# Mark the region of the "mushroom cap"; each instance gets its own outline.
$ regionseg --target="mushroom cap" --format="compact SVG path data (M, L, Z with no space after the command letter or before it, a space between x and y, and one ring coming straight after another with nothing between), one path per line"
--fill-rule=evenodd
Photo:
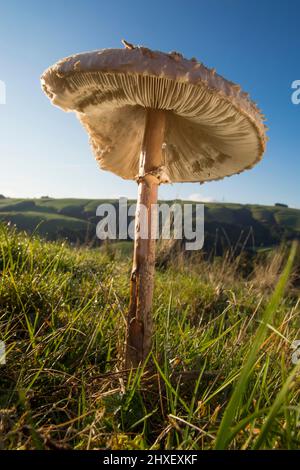
M107 49L74 55L60 61L45 71L41 78L42 87L53 103L66 111L74 111L89 134L92 149L101 168L112 172L126 179L137 179L139 164L139 157L142 145L147 108L166 110L166 128L163 149L163 164L158 173L159 182L201 182L220 179L253 167L262 157L266 141L264 119L258 108L240 88L194 59L188 60L176 52L168 54L141 47L121 49Z

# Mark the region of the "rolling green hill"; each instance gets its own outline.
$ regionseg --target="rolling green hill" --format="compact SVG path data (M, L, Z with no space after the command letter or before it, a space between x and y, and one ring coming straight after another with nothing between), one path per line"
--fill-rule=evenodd
M220 254L228 247L237 247L261 249L279 244L283 240L289 240L300 237L300 210L286 207L274 206L246 205L225 203L205 203L205 247L206 251L214 250L216 254ZM96 226L100 219L96 214L96 209L100 203L113 203L118 211L117 200L59 199L54 199L45 197L38 199L14 199L6 198L0 199L0 220L15 224L18 229L31 233L35 231L50 240L66 239L73 243L88 243L95 244L99 243L96 237ZM163 201L171 205L175 201ZM184 200L175 202L183 204ZM127 203L132 204L134 200Z

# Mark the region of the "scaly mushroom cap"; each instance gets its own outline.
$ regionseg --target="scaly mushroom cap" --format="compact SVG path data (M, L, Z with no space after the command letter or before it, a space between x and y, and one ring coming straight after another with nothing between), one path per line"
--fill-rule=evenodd
M253 166L260 160L265 149L265 129L260 111L239 86L226 80L194 59L188 60L175 52L168 54L140 47L129 49L109 49L79 54L63 59L45 71L41 79L43 89L55 105L67 111L74 111L89 134L94 154L101 168L112 172L126 179L136 179L138 171L147 108L162 109L166 111L166 130L163 151L164 163L158 172L159 182L201 182L218 179L238 173Z

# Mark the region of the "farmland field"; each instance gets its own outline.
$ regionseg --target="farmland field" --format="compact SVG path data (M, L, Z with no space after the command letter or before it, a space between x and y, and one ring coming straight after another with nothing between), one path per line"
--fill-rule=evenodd
M205 203L205 250L210 252L213 247L220 255L229 247L237 244L257 249L279 245L283 241L299 237L300 231L300 210L286 207L232 204L228 203ZM73 243L85 244L83 243L97 244L95 233L99 219L96 215L96 209L102 203L112 203L118 209L117 200L112 199L100 200L74 199L53 199L45 197L38 199L18 199L0 198L0 220L14 224L20 229L31 233L35 231L50 240L66 239ZM171 205L175 203L189 203L184 201L160 201ZM128 205L133 204L135 201L128 201Z

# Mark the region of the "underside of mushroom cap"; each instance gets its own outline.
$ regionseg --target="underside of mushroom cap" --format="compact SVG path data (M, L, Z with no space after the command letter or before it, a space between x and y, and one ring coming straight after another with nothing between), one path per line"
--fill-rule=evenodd
M161 109L166 111L166 130L163 148L163 164L158 174L159 182L201 182L218 179L238 173L255 165L261 158L265 149L266 137L262 114L246 93L242 92L239 86L226 80L194 59L186 60L177 52L166 54L141 47L130 49L109 49L74 55L62 60L45 71L41 79L43 88L53 103L67 111L74 111L89 134L94 154L101 168L112 172L126 179L133 179L137 177L147 109Z

